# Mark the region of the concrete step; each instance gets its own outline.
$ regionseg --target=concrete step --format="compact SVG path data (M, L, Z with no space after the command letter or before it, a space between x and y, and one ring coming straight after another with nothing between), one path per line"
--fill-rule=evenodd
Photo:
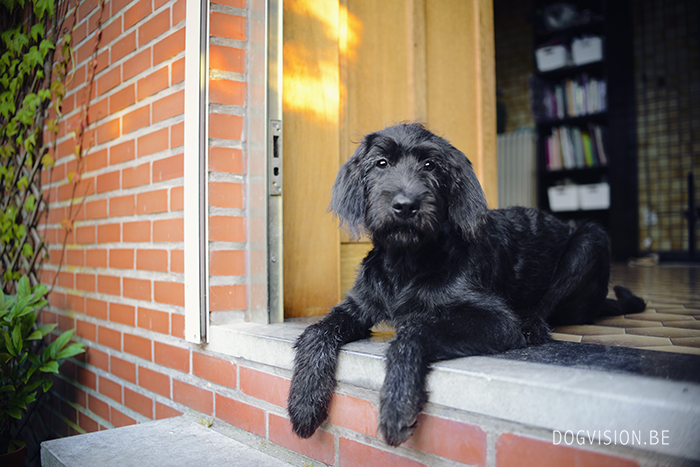
M303 465L298 459L291 459L288 451L259 442L261 449L269 448L267 453L252 447L206 426L193 416L185 415L178 417L43 442L41 446L41 467L74 467L183 466L204 465L208 466L245 467L256 466L287 467L292 464Z

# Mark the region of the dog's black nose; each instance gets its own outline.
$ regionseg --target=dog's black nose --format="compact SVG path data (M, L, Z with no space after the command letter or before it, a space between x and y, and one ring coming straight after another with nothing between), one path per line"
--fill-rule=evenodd
M418 201L410 198L403 194L398 194L393 198L392 203L392 208L396 215L404 219L409 218L413 216L417 213L419 205Z

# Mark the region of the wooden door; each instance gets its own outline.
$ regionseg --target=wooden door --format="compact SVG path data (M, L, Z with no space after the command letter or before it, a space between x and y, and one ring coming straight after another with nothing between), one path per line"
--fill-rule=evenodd
M284 85L283 89L284 159L283 231L284 241L284 302L286 318L326 314L352 283L357 264L372 245L365 239L355 243L338 230L336 222L327 211L331 188L338 168L352 153L363 134L403 121L419 121L448 139L471 159L491 206L496 206L495 83L492 2L487 0L450 1L446 0L342 0L285 0L284 5Z

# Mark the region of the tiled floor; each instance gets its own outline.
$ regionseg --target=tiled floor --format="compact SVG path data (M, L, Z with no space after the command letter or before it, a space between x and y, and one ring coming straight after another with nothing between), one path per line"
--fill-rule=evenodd
M632 267L622 264L615 264L612 269L611 285L624 285L647 302L647 309L642 313L601 319L593 325L573 326L564 326L556 328L552 335L555 340L632 347L654 350L696 354L700 354L700 266L659 265L651 267Z

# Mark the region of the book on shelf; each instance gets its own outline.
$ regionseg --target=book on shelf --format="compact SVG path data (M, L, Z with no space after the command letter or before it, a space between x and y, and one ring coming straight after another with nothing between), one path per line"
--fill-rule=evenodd
M607 85L605 80L589 77L585 74L576 77L566 79L559 83L553 85L541 80L532 81L533 107L537 120L558 120L594 114L604 112L607 108L606 103Z
M607 158L603 142L603 128L599 125L590 123L585 130L576 126L563 125L552 128L551 135L547 136L545 143L545 154L546 168L550 171L580 169L607 166Z

